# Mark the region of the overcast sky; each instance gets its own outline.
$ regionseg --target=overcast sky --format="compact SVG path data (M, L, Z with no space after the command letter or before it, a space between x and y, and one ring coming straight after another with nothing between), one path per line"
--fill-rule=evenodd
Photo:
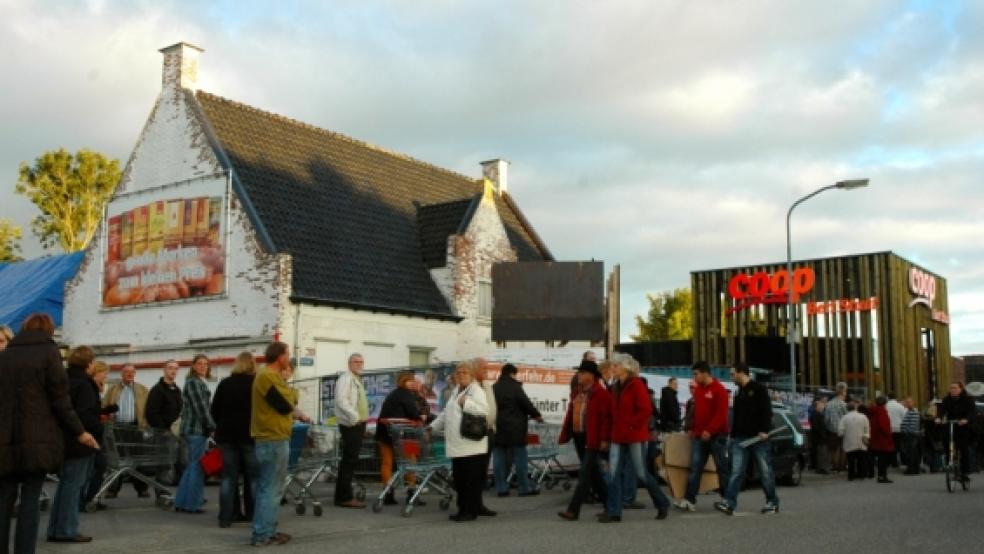
M466 2L462 1L334 2L206 2L41 2L0 0L0 177L0 215L27 228L34 207L13 193L18 164L48 149L89 147L126 160L160 89L160 48L183 39L202 47L200 88L478 177L480 161L498 156L510 160L510 190L558 259L600 259L623 266L623 337L634 331L633 315L646 309L645 293L688 286L690 270L775 261L785 258L784 217L791 202L814 189L844 178L869 177L869 189L829 192L798 208L794 218L794 258L892 250L948 278L954 355L984 352L984 37L984 3L939 0L818 2L758 1ZM42 253L30 236L24 245L28 256Z

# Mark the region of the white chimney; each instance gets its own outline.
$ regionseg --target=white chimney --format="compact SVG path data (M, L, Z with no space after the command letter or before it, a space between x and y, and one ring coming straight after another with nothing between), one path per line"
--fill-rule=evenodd
M500 195L504 193L508 192L508 168L509 162L502 159L493 159L487 161L481 162L483 179L487 179L493 184L493 188L496 193Z
M198 62L198 56L204 50L196 46L185 42L180 42L159 50L163 55L162 88L197 90Z

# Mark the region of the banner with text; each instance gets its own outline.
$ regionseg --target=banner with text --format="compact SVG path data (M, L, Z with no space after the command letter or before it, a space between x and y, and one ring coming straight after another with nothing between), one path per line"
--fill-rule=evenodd
M227 197L227 184L224 176L148 190L124 196L109 203L104 233L102 305L105 309L170 302L207 297L222 296L225 292L225 217Z

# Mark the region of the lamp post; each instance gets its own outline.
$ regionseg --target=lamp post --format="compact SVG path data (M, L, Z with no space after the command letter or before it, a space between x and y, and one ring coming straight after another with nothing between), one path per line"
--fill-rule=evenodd
M787 274L787 280L789 284L789 290L787 294L787 340L789 347L791 390L792 394L796 392L796 364L795 347L796 321L799 309L794 309L792 296L792 278L793 274L791 248L791 216L793 211L797 206L819 194L828 190L835 189L849 190L868 186L870 180L864 179L845 180L821 188L799 199L792 204L787 213L786 224Z

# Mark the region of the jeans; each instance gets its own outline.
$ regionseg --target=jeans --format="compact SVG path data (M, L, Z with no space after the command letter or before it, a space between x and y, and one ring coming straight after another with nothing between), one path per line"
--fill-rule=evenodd
M253 517L252 541L257 544L271 537L277 532L277 517L286 479L289 451L289 440L280 441L257 441L255 447L255 457L259 469L255 489L255 507Z
M235 516L243 516L250 520L254 510L254 502L255 496L251 489L255 487L258 472L258 468L254 445L249 443L223 443L219 445L223 456L223 464L220 494L219 523L225 525L230 524ZM239 483L241 474L244 478L243 497L245 509L240 506L239 497Z
M94 454L90 454L83 457L65 460L59 475L59 482L52 502L47 533L48 538L68 538L78 536L79 516L79 506L82 490L88 482L91 469L94 462Z
M518 481L520 493L530 493L533 489L529 481L527 450L525 446L513 446L509 447L495 447L493 451L493 466L496 489L499 494L509 493L508 472L508 462L507 457L511 452L511 459Z
M567 511L579 516L581 506L592 490L602 491L602 498L607 499L607 486L605 478L608 476L607 472L603 475L600 468L602 457L600 451L593 449L586 449L581 457L581 463L579 468L577 485Z
M107 459L104 452L100 451L95 454L93 465L88 483L84 489L80 499L80 509L84 509L84 507L88 502L92 501L102 485L105 477L108 464Z
M670 504L668 499L661 490L656 479L644 469L644 451L647 443L632 443L630 444L612 444L610 455L610 480L608 485L609 489L607 504L607 512L609 516L621 517L623 508L624 492L622 488L624 479L622 474L629 471L629 465L637 479L644 483L656 508L663 511L668 508Z
M188 463L180 479L175 495L174 504L176 509L192 511L201 509L204 503L203 491L204 492L205 475L198 460L206 453L207 437L199 435L187 435L185 439L188 455Z
M366 427L366 423L360 423L350 427L339 425L342 451L334 495L334 504L340 504L354 499L352 483L355 467L358 461Z
M723 491L728 482L729 470L727 459L727 437L719 434L706 441L695 438L692 442L691 463L685 495L685 499L692 503L696 503L696 496L699 490L701 476L709 455L713 456L719 481L719 487Z
M0 479L0 545L4 554L8 553L11 520L14 505L20 491L20 502L17 514L16 535L14 545L14 552L18 554L33 554L35 550L40 519L39 502L45 475L42 473L26 475L8 475Z
M740 442L752 437L738 437L733 441L730 452L731 456L730 477L723 496L724 500L733 510L737 508L737 499L745 479L747 467L751 457L755 459L759 472L760 482L767 502L775 506L779 506L779 500L776 493L775 476L771 461L769 441L759 441L747 447L742 447Z
M921 437L917 434L903 434L903 447L902 454L903 460L906 466L906 473L919 473L921 468L922 459L921 444Z
M607 474L600 469L601 460L607 459L607 452L599 452L596 452L598 462L596 465L596 471L600 477L597 479L592 478L590 485L591 498L595 498L604 502L607 497L607 486L601 477L602 473ZM587 439L585 433L573 433L572 438L579 461L583 464L587 453L586 443Z

